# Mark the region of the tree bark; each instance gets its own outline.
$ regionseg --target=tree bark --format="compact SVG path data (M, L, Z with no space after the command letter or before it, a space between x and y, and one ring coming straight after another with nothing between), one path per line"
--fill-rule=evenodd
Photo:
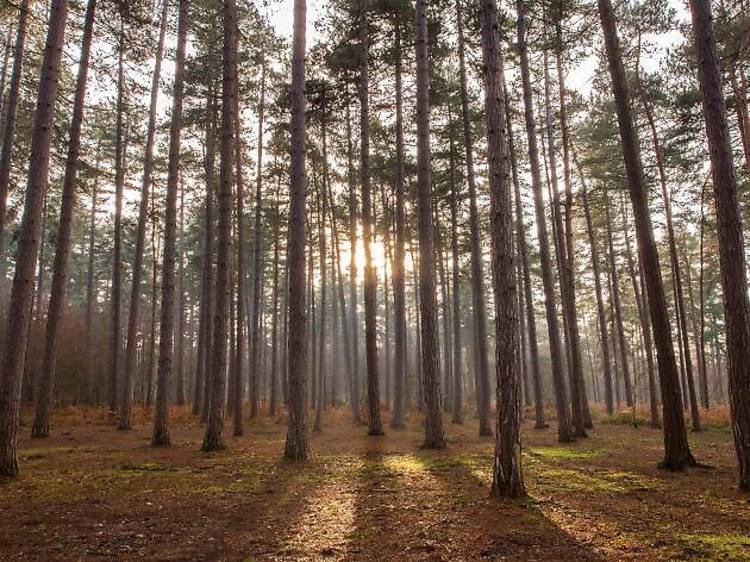
M306 0L294 0L291 108L291 180L290 193L288 263L288 407L288 430L285 447L285 457L296 460L306 460L309 454L307 423L307 349L306 342L307 320L305 310L305 222L306 190L305 162L305 72L306 16Z
M229 330L229 320L228 315L230 292L232 197L232 185L234 176L235 110L236 84L236 11L235 0L224 0L223 9L222 94L220 158L220 182L218 198L218 225L217 258L215 289L215 304L211 352L211 370L206 372L210 378L209 406L207 425L202 447L202 451L213 451L225 448L223 434L226 385L227 353L227 341Z
M421 318L422 370L425 413L425 436L423 448L442 449L446 446L442 421L438 326L437 319L437 304L435 280L434 227L432 220L432 190L430 140L428 31L427 20L428 0L416 0L416 55L417 139L417 207L419 250L420 314Z
M634 128L630 100L616 27L614 11L610 0L598 0L598 4L616 107L631 201L633 208L639 251L645 274L648 298L658 362L663 408L665 456L660 466L674 471L696 464L688 444L680 394L679 379L672 341L672 336L658 255L651 224L646 188L636 132Z
M469 114L465 52L464 25L461 0L456 0L456 13L458 36L460 92L461 96L463 131L469 201L469 214L473 321L474 319L476 380L479 384L476 393L479 418L479 436L491 436L489 369L487 347L487 327L484 291L484 276L482 258L476 183L474 167L474 141Z
M707 136L711 161L719 240L719 249L726 323L726 332L729 372L730 403L735 444L738 460L739 485L742 490L750 490L750 304L748 298L743 234L726 112L722 88L722 81L713 30L710 3L691 0L690 4Z
M360 103L360 140L361 163L360 175L362 194L362 215L365 262L364 270L365 332L367 375L368 415L368 435L383 435L380 411L380 402L377 343L377 279L372 260L372 247L373 227L369 159L369 43L368 0L361 0L360 29L361 50L359 91Z
M133 267L133 280L130 299L130 309L127 330L127 338L122 390L118 423L118 429L130 429L133 397L135 359L137 342L137 325L141 296L141 284L148 217L149 191L151 187L154 162L154 152L156 136L156 115L159 91L169 3L163 2L154 71L152 78L149 115L139 211L136 233L136 243Z
M47 437L49 433L49 416L52 405L58 343L59 324L62 316L62 310L65 298L68 264L71 246L71 236L73 213L76 200L76 183L80 152L80 140L89 65L89 58L93 32L96 0L89 0L86 11L73 110L69 131L69 139L55 255L50 300L47 313L47 320L42 372L37 394L37 402L34 421L32 428L32 437Z
M40 227L39 223L48 180L50 149L61 59L68 8L67 0L52 0L38 90L30 152L30 161L23 215L21 224L16 265L7 317L7 324L0 382L0 476L14 476L18 475L17 442L22 376L24 371L25 343L30 323L34 270L40 243L39 233Z
M25 53L25 48L29 11L29 0L23 0L21 4L15 42L13 65L5 109L5 116L2 147L0 151L0 258L2 258L5 249L4 240L8 193L15 133L17 118L17 114Z
M527 137L534 198L545 299L553 379L555 390L558 424L558 438L560 442L571 442L575 437L571 425L570 410L565 382L565 371L554 291L554 279L550 254L549 242L544 209L535 123L532 98L532 90L526 40L526 24L528 8L525 0L517 0L517 15L518 13L517 31L521 68Z
M492 495L508 497L521 497L525 495L521 465L519 370L517 342L517 296L514 269L513 228L513 209L509 177L508 156L501 46L496 0L481 0L480 14L483 54L483 77L485 97L485 121L487 129L489 178L491 202L492 263L496 325L496 343L497 413Z
M176 274L175 267L177 255L176 241L177 227L177 201L179 186L179 176L184 84L185 59L188 28L188 0L179 0L178 34L175 61L175 69L169 145L164 241L162 261L162 293L160 319L160 336L154 425L152 439L152 446L166 446L170 445L168 400L170 379L172 375L175 310L175 294Z

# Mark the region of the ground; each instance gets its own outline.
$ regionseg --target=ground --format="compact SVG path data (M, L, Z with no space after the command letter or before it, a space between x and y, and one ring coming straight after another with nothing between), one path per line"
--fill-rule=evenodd
M590 437L566 446L558 445L554 427L535 431L527 421L523 429L524 475L529 495L525 501L498 500L489 496L493 439L476 437L476 419L461 425L446 424L448 448L442 451L420 450L421 430L418 411L411 413L408 430L388 430L384 437L368 437L364 427L352 425L346 410L328 410L324 432L312 435L312 460L301 465L281 460L285 434L282 418L250 422L243 437L227 437L228 450L211 454L201 453L202 427L184 411L173 411L172 447L155 449L149 446L151 426L145 417L132 431L118 431L102 412L57 411L50 439L29 439L29 427L23 427L20 442L21 476L0 481L0 560L9 560L292 561L309 560L403 561L520 560L550 561L675 560L750 560L750 495L737 491L731 430L726 423L709 424L709 430L689 436L698 460L710 466L675 474L657 469L663 445L660 431L626 424L626 415L605 419L599 416Z

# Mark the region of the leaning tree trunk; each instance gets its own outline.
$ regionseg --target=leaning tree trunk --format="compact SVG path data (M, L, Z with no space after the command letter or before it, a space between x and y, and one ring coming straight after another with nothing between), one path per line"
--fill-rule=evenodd
M514 270L513 227L513 211L508 162L507 131L505 127L502 58L496 0L482 0L480 14L483 50L483 77L485 96L485 120L487 129L489 181L490 181L493 284L495 288L497 405L496 432L492 493L497 496L520 497L525 495L521 465L519 369L517 346L517 297Z
M59 70L63 47L68 5L66 0L52 0L46 42L44 50L30 150L30 159L23 216L20 228L16 265L7 317L7 323L0 381L0 476L16 476L18 472L17 445L22 379L27 336L30 322L34 272L40 241L40 218L48 180L50 149L58 85Z
M306 0L294 0L291 106L291 177L289 219L288 270L288 426L285 448L285 457L297 460L306 460L309 454L307 423L307 347L306 342L307 320L305 310L305 219L306 193L305 160L305 96Z
M0 151L0 258L4 257L4 243L5 218L7 210L7 199L10 182L10 176L18 107L23 69L23 64L25 53L25 44L29 12L29 0L23 0L19 8L20 12L14 48L14 60L5 109L5 117L2 147Z
M143 264L148 216L149 190L151 186L154 163L154 152L156 136L156 115L168 12L168 2L164 1L162 9L158 43L154 72L152 78L149 115L142 181L138 220L136 232L136 243L132 277L133 281L131 290L126 349L118 427L120 429L130 429L131 425L134 379L135 359L137 343L137 326L141 297L141 281L143 273Z
M57 356L59 326L64 302L71 242L72 222L76 196L76 180L79 162L81 126L83 120L90 51L93 33L96 0L89 0L86 11L75 97L69 133L69 140L58 229L56 250L54 260L50 301L48 307L43 367L37 395L37 403L31 437L47 437L49 433L49 414L52 406L54 381Z
M555 390L558 422L558 437L560 442L571 442L575 437L571 426L570 411L565 382L564 363L554 290L554 279L550 254L549 237L546 224L542 191L535 119L533 110L532 91L526 37L526 24L528 8L525 0L518 0L517 5L518 20L517 25L517 33L520 56L528 147L535 207L542 275L544 290L553 378Z
M416 24L417 156L417 208L419 247L419 267L423 389L425 410L425 437L423 447L427 448L440 449L446 446L442 421L436 287L435 279L434 226L432 219L432 189L430 143L428 33L427 19L428 0L417 0L415 17Z
M166 446L170 444L168 410L169 383L172 375L175 310L176 259L177 255L176 241L177 225L177 199L179 187L179 176L184 84L185 57L188 27L188 0L179 0L178 34L175 61L175 69L169 145L164 238L162 276L162 294L160 318L160 336L154 425L152 439L152 446Z
M733 168L732 153L722 86L722 80L714 36L710 3L691 0L690 4L706 128L711 160L719 239L719 252L725 310L731 408L736 451L738 459L739 485L742 490L750 490L750 305L748 298L743 235L740 210L737 195L737 183Z
M491 436L489 369L487 347L487 327L484 292L484 278L482 258L476 183L474 167L474 141L469 112L465 54L464 27L461 0L456 0L456 14L458 35L459 69L463 130L469 200L469 224L470 228L472 301L474 326L476 379L478 386L476 390L477 406L479 417L479 436Z
M361 109L360 114L360 150L361 154L362 214L364 250L365 255L364 278L365 327L368 409L368 435L383 435L380 411L380 402L377 343L377 283L376 272L372 262L372 247L373 227L369 159L369 50L368 13L367 0L361 0L360 31L361 48L359 93Z
M646 188L636 131L634 127L630 99L616 26L614 11L610 0L598 0L598 5L613 89L624 158L635 222L639 251L643 264L655 343L657 354L663 406L665 457L661 464L663 468L678 470L695 463L688 443L680 393L679 377L675 358L671 331L658 254L651 224Z
M215 304L211 352L211 370L206 372L210 379L209 404L208 417L202 449L207 452L225 448L223 434L226 384L227 354L227 340L229 333L229 320L228 315L230 292L230 283L232 220L232 186L234 174L235 110L236 106L235 99L237 91L235 86L236 74L236 11L235 0L224 0L223 9L222 96L221 120L220 167L220 182L218 198L218 225L217 258L215 290Z

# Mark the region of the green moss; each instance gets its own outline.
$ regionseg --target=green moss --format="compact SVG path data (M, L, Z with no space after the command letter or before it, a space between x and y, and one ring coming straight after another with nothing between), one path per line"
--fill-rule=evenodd
M600 454L599 452L590 450L582 450L570 448L556 447L539 447L527 449L530 455L534 455L548 458L571 459L584 459L596 457Z
M682 534L679 538L683 546L684 555L692 559L706 561L744 561L750 559L750 535L730 534Z
M632 472L618 471L585 471L547 467L534 470L532 482L545 492L566 491L587 491L617 493L627 493L639 490L653 489L659 485L657 481Z

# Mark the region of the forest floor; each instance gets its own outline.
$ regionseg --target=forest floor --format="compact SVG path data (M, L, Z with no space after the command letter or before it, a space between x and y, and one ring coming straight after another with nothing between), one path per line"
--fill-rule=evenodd
M312 437L312 460L300 465L281 460L286 428L281 418L249 422L244 437L228 437L228 450L210 454L199 452L203 429L184 411L173 411L172 447L156 449L149 446L151 426L146 418L131 431L119 433L101 411L58 411L53 419L53 435L45 440L31 440L26 426L20 439L21 477L0 481L0 560L113 560L268 561L329 560L398 561L523 560L561 561L666 560L750 560L750 496L737 491L731 430L725 420L711 423L706 431L689 436L698 460L711 466L674 474L657 469L663 447L660 431L623 423L626 416L598 420L589 438L563 447L556 442L556 429L535 430L527 423L524 427L524 474L529 496L524 502L500 500L489 497L493 439L476 437L476 419L459 426L446 423L448 449L441 451L420 450L421 432L418 412L411 413L408 430L388 430L385 437L366 437L366 428L352 426L347 411L328 411L326 428Z

